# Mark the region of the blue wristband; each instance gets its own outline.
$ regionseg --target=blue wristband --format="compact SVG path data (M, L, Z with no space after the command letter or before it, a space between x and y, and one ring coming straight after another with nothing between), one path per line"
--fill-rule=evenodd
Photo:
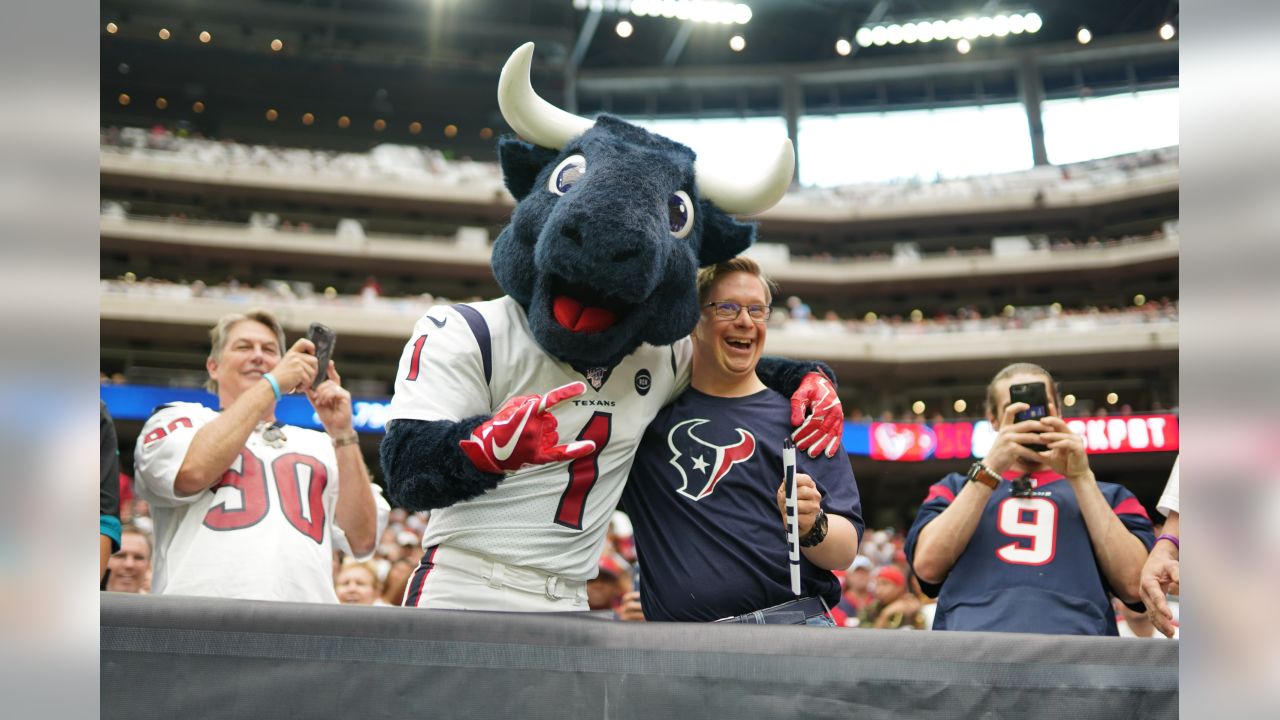
M278 382L270 372L262 374L262 378L269 383L274 394L276 401L280 401L282 397L281 391Z

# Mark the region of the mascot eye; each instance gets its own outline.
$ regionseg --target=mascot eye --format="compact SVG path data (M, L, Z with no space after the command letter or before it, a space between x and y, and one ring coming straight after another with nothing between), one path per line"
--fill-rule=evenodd
M669 229L673 236L679 239L686 237L691 231L694 223L694 206L688 194L683 191L677 191L668 198Z
M585 158L581 155L576 154L568 157L559 163L550 175L548 186L548 190L557 195L563 195L581 179L585 172L586 166Z

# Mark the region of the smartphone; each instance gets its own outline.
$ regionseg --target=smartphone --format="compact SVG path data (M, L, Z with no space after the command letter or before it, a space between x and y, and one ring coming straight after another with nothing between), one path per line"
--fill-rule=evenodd
M1033 419L1039 419L1048 415L1048 394L1046 382L1034 382L1032 383L1015 384L1010 386L1010 399L1012 403L1021 402L1031 406L1026 410L1015 414L1015 422ZM1040 444L1029 444L1025 446L1035 451L1040 452L1047 450L1047 446Z
M315 346L315 352L318 362L318 371L311 387L315 391L327 378L328 367L336 341L336 332L327 326L320 323L312 322L307 333L307 337Z

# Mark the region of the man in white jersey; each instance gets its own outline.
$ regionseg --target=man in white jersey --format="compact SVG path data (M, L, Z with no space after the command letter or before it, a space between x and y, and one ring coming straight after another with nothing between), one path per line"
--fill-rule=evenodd
M193 402L164 405L146 422L135 448L137 491L151 505L155 528L154 593L305 602L337 602L331 577L334 545L364 559L372 554L389 508L379 489L370 483L353 428L351 400L331 361L327 380L313 391L310 387L318 369L312 342L301 338L282 356L285 334L273 314L260 310L224 316L211 331L208 388L218 396L220 412ZM322 432L275 423L274 406L284 393L305 392L326 431Z

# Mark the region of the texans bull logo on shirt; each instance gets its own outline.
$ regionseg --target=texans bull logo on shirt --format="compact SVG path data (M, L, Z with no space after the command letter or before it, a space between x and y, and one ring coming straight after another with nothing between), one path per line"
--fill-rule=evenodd
M694 435L693 430L709 420L695 417L675 425L668 434L668 444L673 454L669 461L681 474L682 486L676 490L682 495L696 501L709 496L718 484L735 464L749 460L755 452L756 440L752 434L740 428L735 428L738 434L738 441L732 445L722 446L709 443Z

